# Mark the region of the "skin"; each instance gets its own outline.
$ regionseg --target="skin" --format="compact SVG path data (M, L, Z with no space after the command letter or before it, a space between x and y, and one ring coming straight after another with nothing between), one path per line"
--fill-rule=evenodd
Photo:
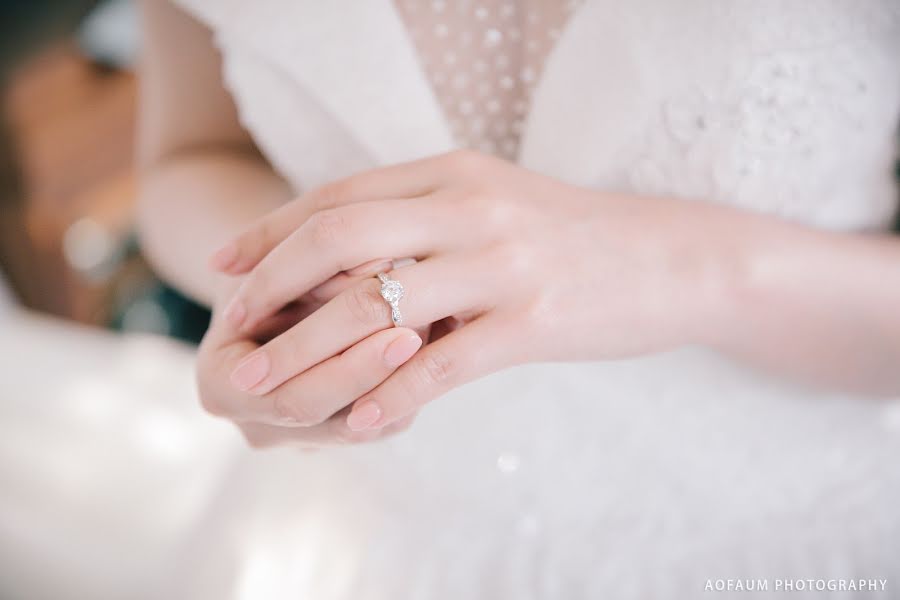
M204 187L211 176L182 155L153 163L193 169L167 188L169 204L149 185L144 209L162 222L184 224L167 236L181 236L181 243L155 255L163 274L197 283L199 297L214 289L216 319L200 351L199 388L206 407L239 423L257 445L296 443L314 446L372 439L408 424L415 411L452 388L501 368L532 361L621 359L692 345L710 347L763 369L822 386L876 395L900 393L900 319L895 318L900 296L900 242L886 235L828 233L700 201L631 196L573 187L497 159L463 151L363 173L309 192L273 211L253 193L239 194L256 186L249 176L227 189ZM415 256L420 262L389 273L405 285L404 326L436 326L432 340L399 364L386 364L387 335L412 336L412 330L394 327L373 273L385 267L384 257ZM253 204L263 215L213 255L210 266L233 279L191 272L192 261L208 247L201 240L220 237L244 215L221 225L233 204ZM154 217L144 217L146 240L153 242ZM172 85L163 63L159 79L146 85ZM206 155L206 169L221 168L222 159ZM256 161L253 173L269 173ZM181 206L190 197L194 209Z
M253 265L223 315L236 330L252 330L262 318L343 268L373 256L413 255L419 263L390 273L409 289L401 303L405 323L416 326L452 317L463 326L428 346L380 385L356 401L347 422L355 429L379 428L396 421L454 387L501 368L532 361L611 360L644 355L689 345L704 345L809 381L888 395L900 390L896 365L900 357L900 327L894 313L900 294L895 270L900 261L900 244L887 236L826 233L724 207L693 201L618 195L572 187L496 159L469 152L459 152L357 175L328 188L329 207L300 198L263 220L225 249L233 260L224 270L242 274ZM372 278L344 291L313 314L251 354L231 375L233 385L263 398L312 365L391 325L388 308L379 295L380 283ZM271 220L297 226L287 237L269 236Z
M234 389L227 376L259 343L285 330L346 287L371 276L380 265L363 265L355 272L340 274L296 302L250 335L239 334L221 325L220 310L241 279L222 275L209 266L208 258L214 249L259 218L292 198L287 185L272 171L239 123L235 107L220 78L221 63L208 30L166 1L148 0L142 3L144 50L142 54L139 135L140 192L138 203L138 225L143 251L158 272L173 285L202 304L213 307L213 322L198 351L197 384L202 403L209 412L231 418L254 448L291 443L307 448L375 440L403 428L411 418L384 432L356 433L338 421L320 428L297 429L295 415L303 413L306 405L295 407L301 399L311 397L312 391L333 388L333 397L349 400L377 384L391 368L382 355L393 340L404 339L415 346L426 332L407 329L376 335L369 343L301 380L303 390L289 399L287 387L281 399L271 401L265 414L258 398ZM344 366L338 383L333 386L337 364Z

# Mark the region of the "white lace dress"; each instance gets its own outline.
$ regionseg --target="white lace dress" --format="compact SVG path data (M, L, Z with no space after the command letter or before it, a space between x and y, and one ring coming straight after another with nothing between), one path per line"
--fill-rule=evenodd
M460 388L426 408L410 432L384 443L310 454L241 452L183 552L178 594L199 598L477 599L687 598L701 595L708 578L887 578L887 597L900 597L900 404L810 391L761 375L697 349L641 359L612 363L531 365L505 371ZM897 203L892 175L900 101L900 4L893 0L634 0L585 0L579 3L458 1L182 0L186 9L213 28L224 58L225 76L245 124L275 167L300 191L359 170L472 144L552 176L583 186L708 199L836 230L885 229Z

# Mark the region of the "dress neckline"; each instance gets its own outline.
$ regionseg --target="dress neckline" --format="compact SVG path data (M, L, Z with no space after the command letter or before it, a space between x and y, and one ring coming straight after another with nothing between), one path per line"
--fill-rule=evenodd
M548 3L535 0L432 0L426 3L415 0L393 0L393 5L417 60L420 78L426 82L440 106L444 121L457 145L478 150L510 160L517 158L525 121L531 108L532 94L542 77L546 61L582 0Z
M564 39L569 37L574 23L579 17L584 6L590 0L570 0L566 3L570 6L566 19L559 28L558 36L543 58L542 67L536 77L530 93L530 98L526 109L521 116L521 131L515 153L505 158L517 163L522 159L523 153L530 139L529 132L529 125L534 118L535 108L532 99L540 93L546 85L549 70L553 68L554 60ZM450 121L426 69L421 60L421 56L405 20L397 6L397 0L387 0L393 18L399 26L403 45L415 58L417 84L427 88L434 110L440 115L438 127L453 141L454 146L459 145L453 134Z

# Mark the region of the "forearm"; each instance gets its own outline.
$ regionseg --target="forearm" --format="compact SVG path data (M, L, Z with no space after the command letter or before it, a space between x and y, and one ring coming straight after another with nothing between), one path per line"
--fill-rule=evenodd
M724 351L768 369L816 383L877 395L900 394L900 240L886 234L844 234L816 231L769 220L751 218L749 226L736 235L739 258L731 276L721 318L710 320L709 327L718 330L706 332L714 344Z
M248 152L221 150L205 150L192 153L184 153L154 162L144 169L141 184L138 222L143 251L160 275L183 293L204 304L209 305L224 276L214 273L208 263L210 255L221 245L257 218L272 210L290 198L290 190L262 159Z

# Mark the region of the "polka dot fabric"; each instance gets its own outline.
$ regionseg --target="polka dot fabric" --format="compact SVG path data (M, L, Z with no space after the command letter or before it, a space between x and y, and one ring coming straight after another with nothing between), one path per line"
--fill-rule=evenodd
M545 0L428 0L395 0L395 4L416 48L420 62L442 107L456 142L460 145L512 160L517 156L524 122L529 110L531 97L545 62L569 17L580 4L580 0L549 2Z

